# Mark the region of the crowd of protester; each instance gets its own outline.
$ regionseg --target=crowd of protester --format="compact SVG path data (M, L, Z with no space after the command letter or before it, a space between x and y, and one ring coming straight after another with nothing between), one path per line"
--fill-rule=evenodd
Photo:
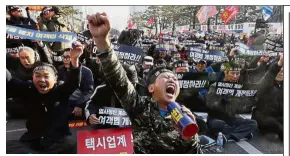
M102 126L96 114L98 108L105 107L121 108L126 111L132 123L135 153L203 153L200 135L206 135L216 139L219 132L222 132L225 145L229 141L238 141L255 137L252 133L257 130L271 138L283 140L283 55L274 56L257 56L247 57L237 62L240 53L232 44L241 42L249 46L254 45L262 40L253 35L248 37L245 35L239 36L216 33L205 34L205 36L198 36L194 33L188 34L182 33L175 36L180 43L175 43L176 54L158 50L157 43L164 40L163 35L155 36L144 35L144 32L135 29L124 30L118 39L109 37L110 24L106 13L88 16L88 30L83 31L94 41L90 44L86 44L76 41L73 48L64 42L46 42L23 39L7 34L6 47L12 49L17 46L16 50L7 51L6 58L7 110L7 120L17 117L26 119L27 132L18 140L7 141L6 148L6 153L76 153L77 148L75 138L71 135L68 124L70 120L83 119L87 121L88 125L98 129L114 128L114 126ZM36 22L21 15L21 10L15 6L8 6L8 12L9 16L6 20L6 24L40 31L59 32L68 32L66 23L64 23L57 7L45 7ZM167 104L172 101L176 101L182 104L182 111L198 123L199 131L193 138L185 138L180 135L180 131L168 116ZM215 41L222 46L227 60L219 62L213 62L203 59L197 60L193 59L188 55L186 45L182 44L184 40L189 40L206 45L204 49L211 49L207 41ZM227 95L216 95L216 83L221 81L254 84L258 86L257 96L253 97L234 97ZM132 65L121 63L117 58L112 45L113 41L124 45L144 47L144 53L141 64ZM184 72L206 72L210 83L209 87L201 89L181 90L176 74ZM208 114L206 122L194 112L204 112ZM238 115L245 113L253 114L251 119L245 119ZM150 45L147 49L142 45L150 39ZM92 52L94 47L98 48L97 53Z

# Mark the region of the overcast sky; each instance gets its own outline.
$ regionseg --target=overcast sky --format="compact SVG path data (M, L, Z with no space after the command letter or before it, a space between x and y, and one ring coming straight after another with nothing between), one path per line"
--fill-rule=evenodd
M88 13L91 14L98 12L106 12L109 17L110 17L110 21L112 26L112 28L114 28L120 31L124 30L127 26L127 22L129 18L130 13L129 6L88 6Z

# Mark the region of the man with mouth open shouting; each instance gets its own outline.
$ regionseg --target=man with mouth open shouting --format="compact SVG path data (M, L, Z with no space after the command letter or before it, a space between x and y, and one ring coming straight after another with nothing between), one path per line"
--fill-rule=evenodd
M109 33L111 28L108 16L104 13L99 13L88 16L89 28L98 49L97 54L101 64L104 75L108 83L111 88L130 118L132 124L134 140L134 152L137 153L185 153L202 153L198 142L197 135L191 138L184 138L180 135L180 131L175 124L173 124L170 118L166 117L167 112L166 112L168 104L176 99L179 94L180 89L178 81L176 77L172 71L167 69L164 66L158 67L151 71L147 78L148 90L152 97L142 97L138 95L134 87L127 78L126 74L115 53L109 39ZM194 120L194 117L190 111L186 108L182 106L182 111Z
M83 51L82 44L75 42L76 47L71 50L71 64L72 68L68 80L64 83L60 85L56 84L57 78L57 71L52 65L45 63L39 63L33 71L33 82L22 81L16 78L11 76L10 72L6 69L6 77L7 91L11 92L13 96L18 97L25 101L28 117L26 124L27 131L20 139L20 141L16 140L6 141L6 153L18 153L22 154L33 153L76 153L76 145L69 136L70 135L67 116L67 103L63 102L67 100L72 93L79 87L80 79L80 73L79 58Z

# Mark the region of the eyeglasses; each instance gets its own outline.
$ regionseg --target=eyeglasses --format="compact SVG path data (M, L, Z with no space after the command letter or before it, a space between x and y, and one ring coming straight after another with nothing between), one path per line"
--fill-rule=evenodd
M72 58L69 56L63 56L63 59L66 60L70 60Z

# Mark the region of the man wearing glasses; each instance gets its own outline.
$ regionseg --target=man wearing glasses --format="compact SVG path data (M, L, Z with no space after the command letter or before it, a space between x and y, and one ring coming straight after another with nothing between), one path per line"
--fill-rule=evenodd
M71 118L72 119L76 119L84 117L84 115L83 111L85 106L85 102L89 99L92 94L94 90L94 82L92 73L90 69L82 65L81 70L82 74L81 75L81 79L79 88L76 90L74 92L70 97L68 101L69 107L71 113L69 114ZM68 48L64 53L62 57L64 65L59 68L58 75L59 80L63 81L67 80L69 76L69 72L71 69L71 58L70 51Z

